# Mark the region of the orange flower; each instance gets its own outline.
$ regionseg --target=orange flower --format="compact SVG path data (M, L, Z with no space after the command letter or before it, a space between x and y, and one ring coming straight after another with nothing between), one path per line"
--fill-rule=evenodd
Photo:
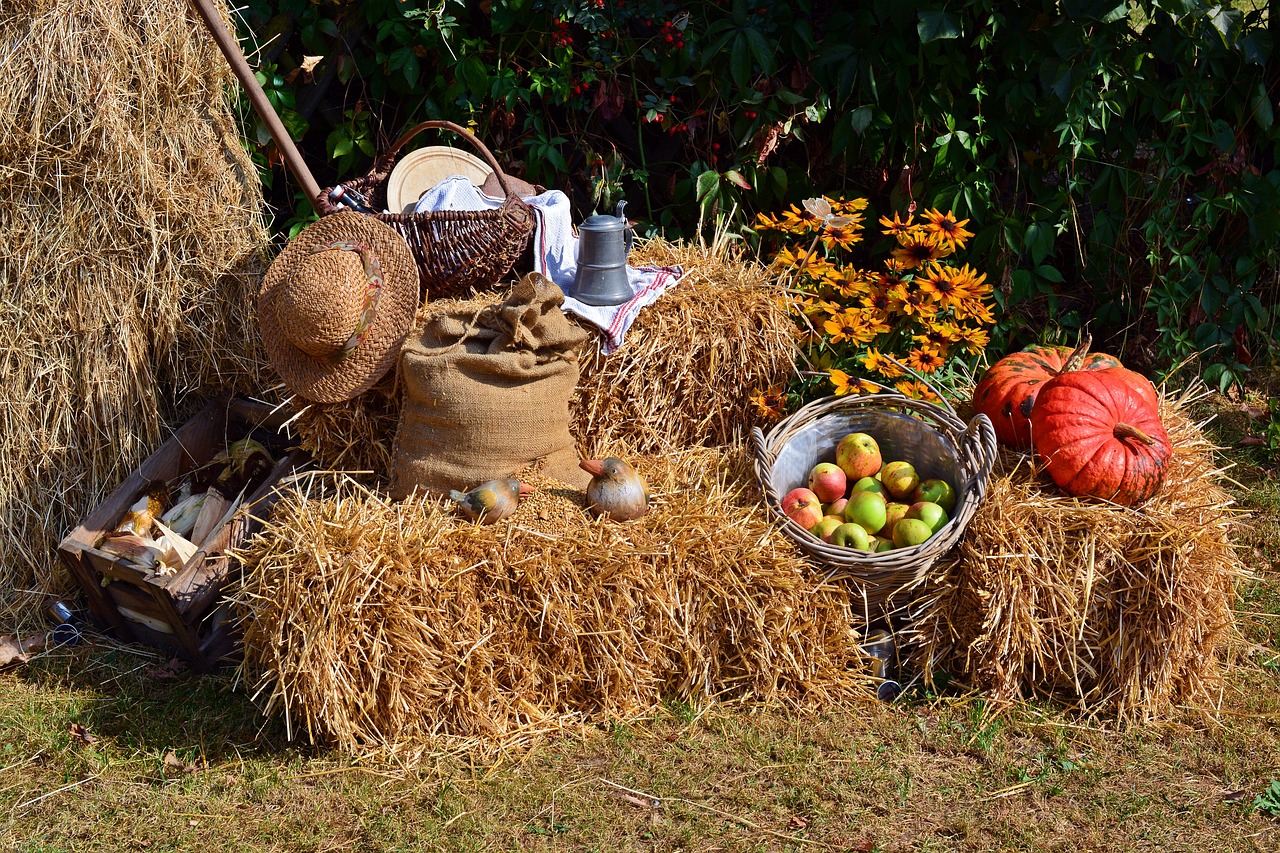
M843 396L854 392L867 394L879 392L880 388L875 384L862 379L855 379L844 371L837 369L832 369L829 373L830 380L835 389L834 396Z
M966 240L975 235L962 227L970 220L957 221L950 210L945 215L935 209L924 211L922 216L925 220L924 226L929 234L937 238L939 242L950 246L953 250L957 247L963 247Z
M981 325L993 325L995 320L991 307L980 299L967 299L953 309L953 314L957 320L972 320L977 322Z
M967 291L972 297L985 298L992 294L992 286L986 282L986 273L979 274L966 263L961 268L953 271L952 276L957 288Z
M864 369L889 379L896 378L904 375L904 370L876 349L870 349L861 359Z
M879 222L883 229L882 233L888 236L900 237L909 233L912 228L912 222L913 216L909 213L905 221L900 219L898 213L895 210L892 221L886 216L880 217Z
M908 233L897 237L900 244L891 251L892 256L901 264L904 269L916 269L928 262L943 257L943 249L934 237L918 233Z
M758 415L768 421L778 420L785 412L786 404L786 395L781 385L776 385L766 390L753 389L750 399Z
M894 384L895 389L909 398L927 401L939 401L938 397L928 386L921 382L914 380L905 380Z
M918 318L924 322L935 316L938 310L938 305L932 301L924 291L908 287L905 283L896 287L891 293L901 300L901 313L906 316Z
M954 269L935 263L930 263L925 274L916 277L916 285L932 300L938 303L943 310L951 309L973 294L963 287L963 280L958 277Z
M845 341L856 343L866 343L874 338L874 334L860 311L849 309L839 313L824 323L823 328L830 337L831 343L836 344Z
M969 354L977 354L985 349L990 344L990 335L988 331L982 328L960 327L960 337L958 341L963 343L966 350Z
M925 347L912 349L905 362L905 363L914 370L920 373L933 373L942 366L944 362L942 355L936 349Z
M873 284L872 276L868 273L852 266L846 266L835 271L830 280L831 285L839 292L842 297L849 298L866 294L871 288Z

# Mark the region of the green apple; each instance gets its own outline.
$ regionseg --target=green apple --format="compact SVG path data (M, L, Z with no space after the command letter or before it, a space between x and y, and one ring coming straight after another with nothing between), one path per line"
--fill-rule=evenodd
M864 477L853 484L851 492L859 492L863 491L884 494L884 487L882 482L872 477Z
M886 504L883 496L876 492L854 492L850 497L844 513L845 520L859 525L869 533L877 533L884 527L886 516Z
M950 515L954 510L956 499L956 493L952 486L944 480L938 479L929 479L921 481L914 491L912 497L912 502L931 502L939 505Z
M881 553L893 550L896 546L892 539L886 539L882 538L876 545L874 552L877 553Z
M895 525L893 531L893 540L896 547L912 547L921 544L929 539L932 533L928 525L923 521L918 519L904 518Z
M948 522L948 516L945 510L936 503L928 502L917 502L910 507L906 515L906 519L916 519L922 521L929 526L931 533L936 533Z
M826 542L831 542L831 536L835 529L846 522L842 517L829 515L823 517L809 532Z
M862 550L870 550L870 541L866 530L856 523L845 523L836 528L832 535L831 541L834 545Z
M885 465L881 473L881 479L886 489L893 498L903 499L909 497L913 492L919 483L919 478L914 468L910 463L903 461L894 461Z

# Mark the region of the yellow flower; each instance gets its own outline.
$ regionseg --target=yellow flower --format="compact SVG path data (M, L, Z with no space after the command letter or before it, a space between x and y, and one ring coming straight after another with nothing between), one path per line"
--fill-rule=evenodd
M904 371L897 365L876 349L870 349L861 359L862 363L866 370L889 379L897 378L904 375Z
M912 349L905 362L908 366L919 373L933 373L942 366L944 362L942 355L936 349L925 347Z
M853 215L859 213L867 208L869 203L866 198L856 198L849 200L842 200L831 202L832 208L834 213L840 215Z
M887 321L890 316L900 312L901 306L901 300L892 295L888 288L876 286L865 293L862 298L863 307L867 310L875 313Z
M834 271L829 281L832 287L836 289L842 297L849 298L866 294L871 289L874 280L870 274L853 266L845 266Z
M776 385L764 391L753 389L750 399L758 415L767 421L773 421L778 419L785 413L786 397L781 385Z
M829 251L837 246L843 249L848 249L862 240L860 223L856 221L845 225L834 227L825 227L820 240Z
M873 339L875 334L870 328L862 314L855 309L849 309L839 313L823 324L832 344L848 341L856 343L866 343Z
M901 301L900 312L905 316L917 318L925 322L935 316L938 310L938 305L930 299L924 291L916 288L910 287L904 283L895 287L890 293Z
M908 233L898 236L899 246L894 248L891 253L904 269L916 269L928 262L943 257L943 250L937 240L931 236L918 233Z
M945 215L935 209L924 211L922 216L925 220L925 227L929 233L938 239L940 243L946 244L952 248L963 247L966 240L975 235L962 227L970 220L957 221L950 210Z
M959 342L963 343L966 350L969 354L977 354L985 349L990 344L990 335L988 331L981 328L961 327Z
M953 309L953 314L957 320L971 320L983 325L989 326L995 324L995 319L991 307L980 299L967 299Z
M834 396L842 396L855 392L868 394L879 392L879 387L868 381L854 378L844 371L837 369L832 369L829 373L830 380L835 389Z
M894 384L895 389L909 398L927 401L938 401L939 399L937 395L923 383L915 380L906 380Z
M888 236L901 237L911 232L913 215L908 214L905 221L900 219L898 214L895 210L892 221L886 216L880 217L879 222L883 229L882 233Z
M965 280L960 278L954 269L935 263L930 263L926 272L916 277L915 283L927 297L938 304L942 310L950 310L973 294L962 286Z
M992 292L992 286L986 282L986 273L979 274L966 263L960 269L953 270L952 277L957 287L966 290L972 297L983 298L990 296Z
M781 248L774 257L774 263L790 267L798 267L804 263L806 273L815 277L820 277L822 272L829 263L826 259L816 252L807 253L805 249L796 249L788 246Z

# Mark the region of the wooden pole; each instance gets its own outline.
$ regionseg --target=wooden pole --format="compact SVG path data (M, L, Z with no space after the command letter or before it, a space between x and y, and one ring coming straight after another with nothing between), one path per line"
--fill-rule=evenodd
M318 200L321 190L276 112L271 105L244 57L236 40L224 25L220 15L210 0L192 0L213 37L248 96L253 107L265 124L272 138L280 151L286 165L301 186L313 208L320 214Z

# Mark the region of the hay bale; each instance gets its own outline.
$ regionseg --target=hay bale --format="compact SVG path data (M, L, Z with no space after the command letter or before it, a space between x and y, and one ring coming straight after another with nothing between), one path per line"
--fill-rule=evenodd
M1162 399L1162 417L1175 447L1163 491L1139 509L1069 498L1033 469L1028 459L1005 451L991 480L986 500L970 524L960 548L937 566L915 608L916 660L930 680L942 670L963 674L997 702L1050 694L1073 702L1090 714L1112 713L1127 721L1167 717L1179 704L1216 704L1221 649L1233 634L1234 583L1246 573L1229 540L1236 519L1213 457L1213 448L1186 412L1194 394Z
M725 445L742 441L760 418L749 400L753 391L784 385L794 373L797 353L793 326L779 288L762 266L725 252L655 240L643 242L630 259L633 264L682 265L689 273L683 281L652 305L642 310L619 351L603 357L595 344L583 357L571 429L584 456L600 456L608 453L657 454L678 448ZM399 416L399 394L390 381L349 402L305 408L295 425L303 446L325 465L336 469L387 472ZM459 306L456 300L425 304L417 319L418 328L438 311ZM473 300L476 306L502 299L500 291ZM582 324L597 336L596 327Z
M583 494L535 475L530 479L541 488L508 520L486 528L459 521L450 510L433 501L391 503L345 479L327 498L297 493L280 502L267 528L242 552L249 571L235 599L244 616L246 667L273 708L310 736L357 752L376 751L404 759L427 747L501 749L562 726L648 714L668 696L693 701L730 696L823 703L863 692L866 682L852 638L849 598L843 590L817 586L805 562L763 517L746 458L702 449L640 462L657 497L647 517L625 525L590 520L582 508Z
M5 50L0 56L0 114L7 118L0 139L0 322L7 331L0 350L4 442L0 443L0 610L8 619L29 615L20 591L60 589L64 583L50 556L58 540L165 437L165 424L218 390L255 388L262 370L252 309L266 238L257 173L237 137L230 70L185 0L131 0L107 5L86 0L0 4Z

